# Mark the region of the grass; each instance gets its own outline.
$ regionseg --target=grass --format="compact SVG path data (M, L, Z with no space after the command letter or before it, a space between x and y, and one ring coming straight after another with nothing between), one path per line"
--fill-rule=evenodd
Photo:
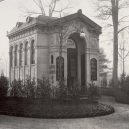
M84 100L80 101L64 101L64 102L53 100L55 101L48 100L50 101L44 101L41 99L37 99L31 100L33 99L12 98L5 98L0 100L0 114L6 115L10 115L24 117L44 118L76 118L91 117L105 115L110 114L114 112L114 108L108 105L103 104L99 103L90 103Z

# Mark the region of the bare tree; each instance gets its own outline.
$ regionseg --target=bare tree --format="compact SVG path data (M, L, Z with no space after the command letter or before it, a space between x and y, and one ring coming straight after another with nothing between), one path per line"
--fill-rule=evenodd
M59 11L61 10L64 10L69 8L69 4L66 5L66 6L60 9L59 10L59 5L56 5L60 2L62 1L60 0L50 0L50 2L43 0L33 0L33 3L38 7L39 11L32 11L27 8L25 9L24 10L27 15L40 14L45 16L49 15L48 16L52 17L54 12L57 13L61 12ZM68 3L69 3L69 0L68 1ZM46 4L47 2L47 6Z
M61 0L51 0L48 6L49 12L49 16L53 17L52 16L56 6L57 2ZM37 5L40 10L42 14L42 15L46 15L46 13L43 5L43 1L41 0L33 0L33 2Z
M129 49L128 51L125 47L125 39L122 43L122 45L120 45L119 52L118 53L122 63L122 74L125 74L125 62L127 58L129 55Z
M123 24L121 23L125 22L123 21L129 17L129 14L128 16L124 16L120 17L120 11L125 8L128 8L129 6L129 1L127 0L97 0L97 5L98 17L101 19L111 21L111 24L108 24L108 25L113 27L113 82L114 88L117 88L118 82L118 34L122 31L129 27L127 24L127 26L123 26Z

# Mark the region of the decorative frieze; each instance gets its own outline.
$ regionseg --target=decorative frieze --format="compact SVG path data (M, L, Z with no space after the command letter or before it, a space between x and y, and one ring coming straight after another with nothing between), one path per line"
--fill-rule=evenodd
M37 30L34 28L30 28L32 29L25 30L16 34L9 36L9 42L12 42L20 39L25 38L37 33Z

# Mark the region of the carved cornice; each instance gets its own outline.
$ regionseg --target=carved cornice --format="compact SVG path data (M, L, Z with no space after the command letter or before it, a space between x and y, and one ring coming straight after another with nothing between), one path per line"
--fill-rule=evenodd
M29 28L31 29L24 30L18 33L13 34L9 36L8 35L10 42L11 42L24 38L37 33L37 32L36 28Z

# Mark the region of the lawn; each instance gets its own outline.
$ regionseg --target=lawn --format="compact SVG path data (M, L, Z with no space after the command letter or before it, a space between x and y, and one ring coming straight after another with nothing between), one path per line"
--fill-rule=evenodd
M110 114L114 112L114 108L109 105L107 105L95 102L93 103L89 103L89 102L85 100L77 101L63 101L51 100L45 101L41 99L34 99L16 98L2 98L4 99L0 99L0 114L17 116L24 117L44 118L74 118L91 117L105 115Z

